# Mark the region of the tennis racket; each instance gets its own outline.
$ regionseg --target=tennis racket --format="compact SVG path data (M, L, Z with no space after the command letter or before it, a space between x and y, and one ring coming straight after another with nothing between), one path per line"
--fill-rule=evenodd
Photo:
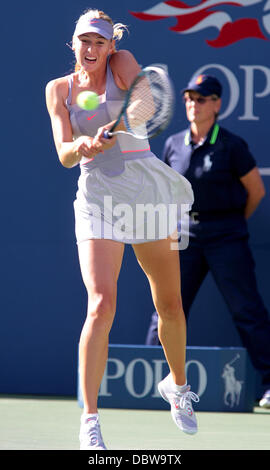
M111 129L104 132L104 138L110 138L115 135L123 134L127 134L139 139L146 139L155 137L163 131L168 125L173 114L174 104L174 92L173 87L166 70L159 66L150 66L143 69L136 77L127 93L120 113ZM125 126L125 130L115 130L119 124L122 119Z

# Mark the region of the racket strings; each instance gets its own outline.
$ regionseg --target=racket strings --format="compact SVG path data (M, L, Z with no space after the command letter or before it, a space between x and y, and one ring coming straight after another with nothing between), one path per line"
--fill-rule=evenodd
M173 93L167 76L165 73L161 73L151 70L139 78L131 93L128 107L126 112L125 121L128 130L138 135L145 135L146 138L157 134L166 127L171 117L173 108Z

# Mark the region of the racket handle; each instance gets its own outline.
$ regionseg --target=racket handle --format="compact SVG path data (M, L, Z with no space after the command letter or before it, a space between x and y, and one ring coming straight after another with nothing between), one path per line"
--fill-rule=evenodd
M107 130L105 130L103 136L105 137L103 138L109 139L113 137L113 134Z

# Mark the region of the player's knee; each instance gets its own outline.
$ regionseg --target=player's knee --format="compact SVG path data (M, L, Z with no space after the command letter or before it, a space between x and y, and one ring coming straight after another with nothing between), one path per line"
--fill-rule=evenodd
M159 304L157 308L158 309L158 313L160 317L163 321L173 321L183 316L183 309L181 299L180 297L174 296L176 297L171 297L165 300L166 301L159 302Z
M87 317L92 327L110 328L113 321L114 316L116 307L116 297L110 290L105 292L93 294L89 296Z

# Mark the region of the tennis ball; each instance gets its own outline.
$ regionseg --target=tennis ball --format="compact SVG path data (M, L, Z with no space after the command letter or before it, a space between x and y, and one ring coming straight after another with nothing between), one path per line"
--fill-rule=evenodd
M76 101L78 106L83 109L86 110L92 110L96 109L99 105L99 99L98 95L94 92L88 91L82 91L84 92L79 93Z

